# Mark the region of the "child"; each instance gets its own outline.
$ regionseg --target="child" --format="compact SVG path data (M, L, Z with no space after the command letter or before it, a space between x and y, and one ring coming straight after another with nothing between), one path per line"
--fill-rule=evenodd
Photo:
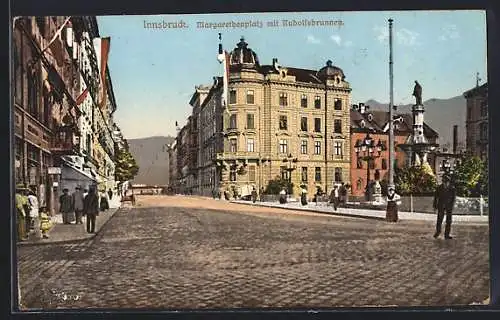
M50 229L52 224L49 217L47 213L47 207L43 207L39 209L40 224L40 228L42 232L42 236L44 239L48 239L49 238L47 234L48 230Z

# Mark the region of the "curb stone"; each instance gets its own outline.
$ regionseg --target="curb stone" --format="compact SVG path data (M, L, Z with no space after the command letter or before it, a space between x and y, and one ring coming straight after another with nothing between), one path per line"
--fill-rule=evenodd
M96 237L105 226L114 216L118 211L123 211L124 207L118 207L114 212L110 214L108 218L103 222L95 233L89 235L89 234L72 239L51 241L51 239L40 239L30 242L18 242L16 246L36 246L40 245L61 244L79 242L81 241L90 240ZM47 232L49 236L54 227L53 227ZM44 240L49 240L45 242Z
M351 214L347 213L335 212L323 212L325 211L307 209L298 207L299 208L288 208L263 204L243 203L244 202L228 201L231 203L246 205L251 206L257 206L271 208L279 209L288 211L292 210L293 211L298 211L318 213L326 215L335 216L342 216L354 218L367 219L383 221L387 221L384 217L370 216Z

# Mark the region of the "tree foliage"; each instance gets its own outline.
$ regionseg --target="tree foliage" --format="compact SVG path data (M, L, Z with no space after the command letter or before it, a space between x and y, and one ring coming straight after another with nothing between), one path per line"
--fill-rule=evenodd
M293 183L290 182L286 179L282 179L282 177L278 176L274 179L269 181L267 187L266 185L265 193L268 194L275 194L273 195L279 194L279 193L284 187L288 192L290 195L293 191Z
M126 181L131 180L139 173L139 168L134 158L128 149L128 143L125 144L126 147L122 149L117 151L116 155L115 178L116 181Z
M485 162L478 157L463 157L458 163L451 177L457 191L457 195L465 197L484 195L487 194L488 182L488 171Z
M437 181L435 176L433 172L428 167L424 165L425 166L407 166L400 168L395 168L394 182L396 187L396 192L403 195L408 194L425 194L434 192L437 185Z

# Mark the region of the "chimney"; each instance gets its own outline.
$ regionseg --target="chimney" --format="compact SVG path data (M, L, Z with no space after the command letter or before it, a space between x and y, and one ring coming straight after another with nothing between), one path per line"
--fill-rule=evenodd
M364 114L366 110L365 104L363 103L359 103L359 112L362 114Z
M454 125L453 128L453 154L455 154L457 153L458 135L458 125Z

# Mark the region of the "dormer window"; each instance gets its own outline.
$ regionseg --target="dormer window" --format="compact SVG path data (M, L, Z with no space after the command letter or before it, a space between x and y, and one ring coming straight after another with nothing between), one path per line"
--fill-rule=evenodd
M368 120L369 122L373 121L373 115L371 114L368 115Z
M366 125L364 120L361 120L360 125L361 128L365 128L365 124Z

